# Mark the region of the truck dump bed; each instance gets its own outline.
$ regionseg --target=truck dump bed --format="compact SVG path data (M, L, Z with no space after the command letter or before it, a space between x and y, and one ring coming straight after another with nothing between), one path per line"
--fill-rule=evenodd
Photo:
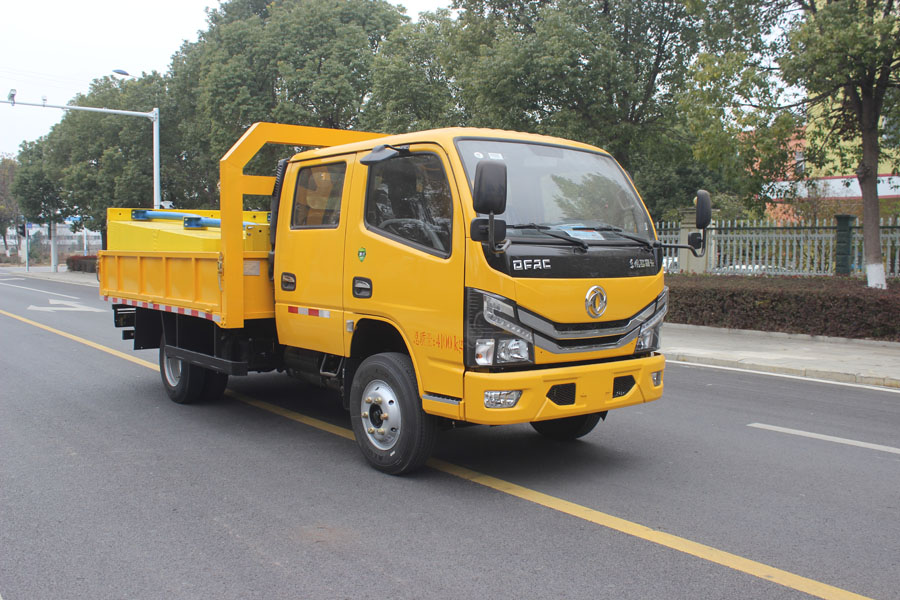
M159 309L189 309L194 314L220 322L223 311L223 285L222 235L220 227L189 225L199 219L219 221L220 211L198 211L182 212L129 209L108 209L108 251L102 253L100 260L101 293L117 302L139 306L158 305ZM269 245L268 212L243 212L243 266L244 315L246 319L274 317L272 284L268 276L266 264Z
M274 295L267 264L269 248L269 212L242 210L244 195L272 195L275 177L244 175L244 167L266 143L305 147L327 147L382 137L382 134L256 122L220 161L220 210L161 211L141 209L108 209L108 249L99 253L100 295L116 303L181 313L207 318L226 328L242 328L245 319L274 318Z

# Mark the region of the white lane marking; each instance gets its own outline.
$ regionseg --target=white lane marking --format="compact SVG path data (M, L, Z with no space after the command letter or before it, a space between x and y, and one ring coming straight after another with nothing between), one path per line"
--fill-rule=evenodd
M7 281L23 281L26 279L22 277L5 277L7 278L0 279L0 282ZM2 600L2 598L0 598L0 600Z
M900 455L900 448L893 447L826 435L759 423L752 423L747 426L751 427L804 437L859 447L867 449L891 453Z
M77 300L80 298L64 294L52 292L44 290L11 284L5 283L0 282L0 285L32 291L38 292L50 295L58 296L68 298L75 300Z
M77 302L64 300L47 299L52 306L40 306L30 305L26 310L31 310L47 312L71 311L86 312L107 312L104 310L93 307L85 306Z
M896 394L900 394L900 389L864 384L823 379L804 376L770 372L736 367L732 367L717 365L710 365L686 361L681 361L666 359L666 364L675 364L680 366L695 367L760 375L811 382L842 386Z

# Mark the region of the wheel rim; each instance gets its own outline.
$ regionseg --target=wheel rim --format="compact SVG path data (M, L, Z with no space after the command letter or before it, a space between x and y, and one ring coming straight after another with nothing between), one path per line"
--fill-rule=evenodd
M391 387L385 382L381 380L373 380L365 387L360 402L360 410L362 427L370 443L381 450L389 450L395 445L401 432L401 415L399 402L397 396Z
M168 384L172 387L177 387L181 379L182 367L182 361L179 359L166 356L164 362L164 373Z

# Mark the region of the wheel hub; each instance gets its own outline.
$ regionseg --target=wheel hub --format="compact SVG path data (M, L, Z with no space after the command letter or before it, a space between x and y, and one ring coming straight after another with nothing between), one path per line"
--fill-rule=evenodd
M381 380L372 380L364 389L360 404L360 411L362 426L367 437L374 446L382 450L389 450L395 445L399 437L401 429L401 415L398 399L392 388L385 382Z
M165 376L167 381L172 387L176 387L180 381L182 369L182 361L179 359L166 356L165 361Z

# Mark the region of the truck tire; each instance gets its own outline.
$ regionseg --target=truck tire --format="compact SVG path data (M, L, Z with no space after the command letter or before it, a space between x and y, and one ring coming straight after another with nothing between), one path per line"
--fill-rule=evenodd
M590 433L605 414L606 413L595 413L591 414L556 419L531 422L531 426L540 434L551 439L560 440L574 440Z
M206 371L206 379L201 393L201 397L204 402L214 402L220 399L224 393L228 383L229 375L208 369L202 369Z
M398 353L381 353L365 359L357 370L352 383L349 403L352 428L358 444L366 460L375 468L385 473L397 475L411 472L423 466L432 452L437 436L437 419L423 411L417 383L411 360L407 355Z
M160 343L159 352L159 366L164 387L170 399L179 404L189 404L197 402L203 399L203 391L208 378L208 371L201 367L187 363L179 359L169 357L165 351L165 337L163 336Z

